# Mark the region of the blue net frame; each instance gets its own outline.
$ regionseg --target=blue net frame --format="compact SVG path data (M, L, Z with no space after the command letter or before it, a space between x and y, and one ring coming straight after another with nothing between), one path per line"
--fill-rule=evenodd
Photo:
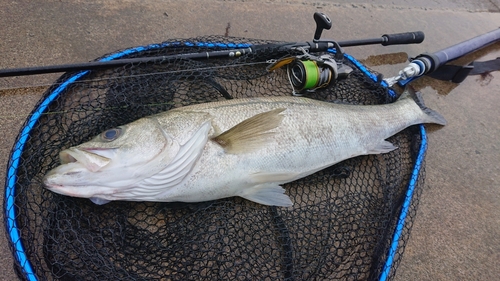
M83 79L88 75L90 71L81 71L64 77L58 84L51 88L30 115L21 129L11 153L8 164L5 188L4 213L7 233L16 264L20 277L27 280L41 280L28 255L26 244L31 241L23 241L21 230L24 226L19 223L19 207L16 203L17 189L17 175L22 166L22 153L34 127L38 124L40 117L46 112L48 107L71 85ZM385 251L382 258L382 269L377 276L378 280L384 281L393 278L395 273L395 268L399 262L406 242L403 238L408 236L412 224L408 220L409 213L416 210L414 197L416 193L415 189L421 180L427 143L425 127L419 124L420 143L410 179L407 186L403 202L398 210L397 222L391 234L390 245ZM154 44L127 49L102 57L99 61L106 61L115 60L144 52L166 48L181 47L187 48L222 49L248 48L253 43L192 42L186 41L184 42L169 42L158 44ZM350 55L346 54L345 58L358 68L368 78L377 83L377 76ZM396 93L391 89L387 91L392 97L396 97ZM381 87L388 87L382 81Z

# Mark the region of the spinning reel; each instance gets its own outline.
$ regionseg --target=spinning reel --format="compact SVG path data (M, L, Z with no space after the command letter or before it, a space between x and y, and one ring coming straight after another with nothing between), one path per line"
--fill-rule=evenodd
M331 29L332 23L326 14L315 12L314 17L316 24L316 29L313 42L308 43L309 46L300 46L292 47L291 50L299 52L297 56L289 56L276 61L270 61L271 65L267 69L270 71L286 66L288 76L294 95L301 95L307 91L311 92L321 88L324 88L340 79L345 79L352 70L349 66L343 64L344 58L343 50L337 42L331 40L325 41L319 41L323 29ZM324 49L322 55L314 55L309 51L316 50L320 50ZM328 49L334 47L335 53L324 52Z

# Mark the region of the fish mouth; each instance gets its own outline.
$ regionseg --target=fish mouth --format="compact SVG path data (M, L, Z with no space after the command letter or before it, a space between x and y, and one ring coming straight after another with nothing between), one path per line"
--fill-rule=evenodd
M109 149L89 148L78 148L74 147L61 151L59 154L60 161L62 165L74 163L79 163L85 167L88 170L92 172L96 172L103 168L111 162L111 158L109 158Z
M60 174L56 167L56 169L48 173L43 179L43 183L46 188L51 191L58 194L67 196L83 198L89 198L95 196L95 186L89 185L79 180L79 174L74 177L68 173ZM71 166L73 164L67 164Z
M61 165L49 171L42 179L43 185L48 189L55 193L68 196L86 198L92 197L101 186L93 184L92 180L94 172L98 172L111 163L114 153L113 149L91 148L73 147L59 152L60 163Z
M44 183L45 187L55 193L67 196L78 197L80 197L79 194L75 193L70 191L67 186L58 184L51 183L49 179L48 178L44 178Z

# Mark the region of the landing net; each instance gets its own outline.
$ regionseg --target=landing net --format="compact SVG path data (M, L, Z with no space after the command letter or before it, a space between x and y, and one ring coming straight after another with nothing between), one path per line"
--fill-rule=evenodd
M68 73L62 76L43 96L22 128L10 156L6 181L4 208L7 231L19 276L26 280L341 280L382 280L393 278L409 235L424 177L425 130L420 126L412 126L388 140L399 148L386 154L356 157L284 186L294 204L292 208L268 207L239 198L231 198L193 204L181 203L115 202L99 206L86 199L67 197L50 192L42 186L42 178L50 170L59 165L58 153L62 150L89 140L105 130L134 121L142 117L187 105L234 98L291 95L292 91L285 68L267 73L268 60L287 56L281 49L271 47L260 52L235 58L180 59L134 64L108 69ZM368 105L394 102L396 94L377 81L376 76L347 54L344 62L355 70L348 77L306 96L325 101ZM103 61L127 58L151 57L231 49L276 42L211 36L199 38L176 40L119 51L98 59Z

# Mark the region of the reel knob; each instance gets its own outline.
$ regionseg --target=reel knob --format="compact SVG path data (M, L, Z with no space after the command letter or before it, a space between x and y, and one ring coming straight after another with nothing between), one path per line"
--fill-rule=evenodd
M332 27L332 23L329 17L323 13L317 12L315 12L313 17L316 23L316 28L314 36L314 41L316 41L320 39L323 29L327 29L328 30Z

